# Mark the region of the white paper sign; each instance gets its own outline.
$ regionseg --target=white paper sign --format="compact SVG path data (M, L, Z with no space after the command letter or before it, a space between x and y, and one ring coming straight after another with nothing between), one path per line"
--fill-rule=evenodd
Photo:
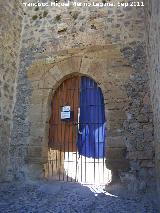
M71 106L63 106L62 108L62 112L67 112L71 111Z
M66 112L61 112L61 119L70 119L71 115L70 116L70 111Z

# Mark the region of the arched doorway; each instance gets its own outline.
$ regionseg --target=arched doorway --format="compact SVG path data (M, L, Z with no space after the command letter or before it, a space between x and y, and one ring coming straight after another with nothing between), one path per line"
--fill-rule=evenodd
M102 91L95 81L88 77L84 76L73 76L61 82L63 83L58 88L53 96L51 104L51 115L49 123L49 157L48 163L45 167L45 176L55 180L72 181L90 183L106 183L110 178L110 174L105 167L106 131L105 109Z

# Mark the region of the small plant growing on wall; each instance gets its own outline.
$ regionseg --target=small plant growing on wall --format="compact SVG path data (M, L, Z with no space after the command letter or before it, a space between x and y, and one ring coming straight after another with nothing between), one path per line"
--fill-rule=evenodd
M63 29L58 30L58 33L63 33L67 31L67 28L63 28Z
M32 16L32 20L36 20L38 17L39 16L36 15Z
M61 15L57 15L55 18L56 21L60 21L61 19Z
M70 12L70 14L73 18L75 21L78 17L79 13L78 11L72 11L74 12Z
M39 7L37 7L36 6L35 11L38 11L39 9Z
M40 19L47 17L48 13L49 12L45 11L42 13L41 12L37 15L33 15L32 18L32 20L36 20L39 16L39 20ZM35 11L38 11L39 9L39 7L37 7L36 6Z
M43 13L43 18L45 18L48 14L47 10L46 12L45 10Z

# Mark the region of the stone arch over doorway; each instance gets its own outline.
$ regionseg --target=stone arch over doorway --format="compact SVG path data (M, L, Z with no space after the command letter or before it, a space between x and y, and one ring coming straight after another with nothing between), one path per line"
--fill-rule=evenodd
M105 107L105 112L107 120L107 139L106 164L109 169L116 170L123 168L128 168L128 160L125 159L126 146L124 141L123 122L125 121L126 117L125 111L121 109L126 105L128 100L124 85L128 79L133 68L125 66L127 63L120 54L119 48L112 46L112 48L106 47L98 47L82 50L72 55L64 55L57 57L39 61L32 64L28 71L28 78L31 84L32 92L30 99L30 108L28 114L28 119L30 123L30 133L28 149L26 159L28 176L32 178L43 177L43 165L47 162L48 156L48 135L50 112L51 97L63 80L73 75L85 75L95 80L102 91L104 97Z

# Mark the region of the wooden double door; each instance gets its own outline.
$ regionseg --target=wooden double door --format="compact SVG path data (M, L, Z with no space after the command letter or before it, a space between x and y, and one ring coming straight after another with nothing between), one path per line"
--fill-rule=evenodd
M48 164L45 166L46 176L56 180L70 181L87 182L93 183L98 181L103 182L104 178L104 173L105 167L104 163L105 153L106 125L104 105L103 95L100 88L98 86L95 81L85 76L74 76L63 81L56 91L52 98L51 107L51 115L49 123L49 140L48 144L49 148L49 155ZM98 174L98 177L95 175Z

